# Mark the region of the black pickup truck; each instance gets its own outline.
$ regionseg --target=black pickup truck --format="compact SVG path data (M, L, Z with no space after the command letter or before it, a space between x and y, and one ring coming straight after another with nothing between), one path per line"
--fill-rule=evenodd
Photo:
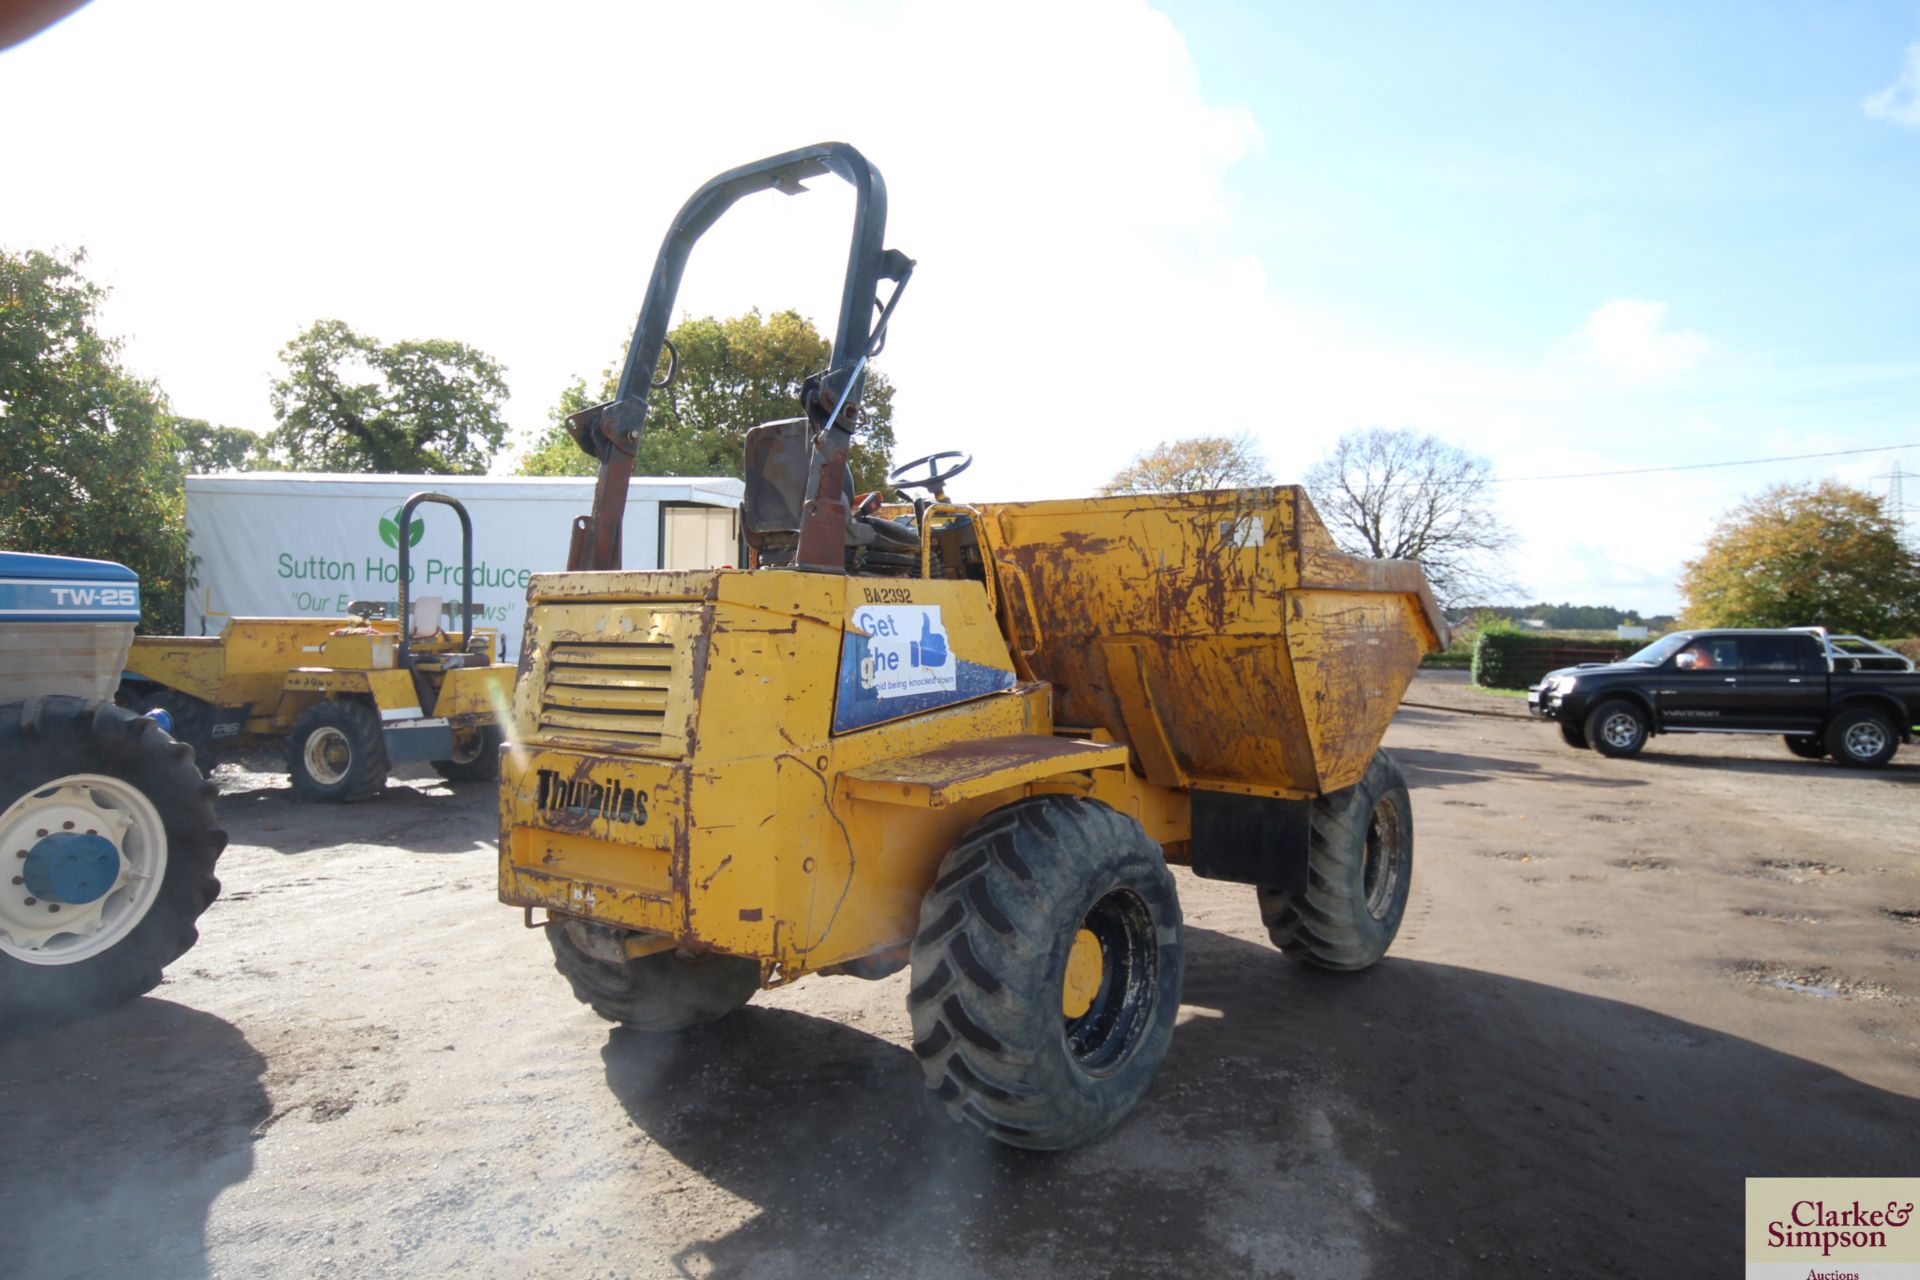
M1778 630L1702 630L1671 633L1616 663L1583 665L1551 672L1527 694L1531 714L1558 722L1565 742L1615 758L1636 755L1653 734L1684 732L1780 734L1793 754L1813 760L1828 756L1856 768L1884 766L1920 726L1920 672L1903 656L1856 637L1830 636L1819 627Z

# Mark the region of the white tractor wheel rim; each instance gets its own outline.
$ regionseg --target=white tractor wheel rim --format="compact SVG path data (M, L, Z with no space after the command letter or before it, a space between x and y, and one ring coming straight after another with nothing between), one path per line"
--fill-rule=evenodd
M7 868L0 880L0 953L37 966L76 964L109 950L130 934L146 918L164 883L168 856L166 830L154 805L140 790L119 778L82 773L56 779L19 798L0 815L0 864ZM113 843L120 856L119 875L103 896L89 903L73 904L37 900L24 883L16 883L26 856L46 834L65 830L98 835Z
M463 765L470 764L479 759L486 744L486 735L484 729L471 729L462 734L455 733L453 751L451 758L454 763Z
M1636 739L1638 732L1638 726L1635 718L1626 713L1615 713L1604 722L1602 733L1610 745L1619 748L1630 746Z
M302 750L302 758L307 772L317 783L330 786L343 782L351 768L352 754L351 744L343 732L333 726L323 726L308 735Z
M1878 723L1871 721L1862 721L1849 727L1845 734L1845 745L1850 755L1859 759L1869 759L1879 754L1886 747L1887 735Z

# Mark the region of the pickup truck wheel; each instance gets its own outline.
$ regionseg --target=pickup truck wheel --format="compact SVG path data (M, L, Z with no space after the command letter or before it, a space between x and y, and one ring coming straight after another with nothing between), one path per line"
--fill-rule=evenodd
M952 1116L1006 1145L1036 1150L1062 1150L1098 1139L1115 1128L1147 1091L1169 1046L1179 1005L1183 966L1182 919L1175 886L1161 850L1137 821L1087 797L1047 794L1015 802L983 817L947 854L921 906L919 929L910 947L913 1047L927 1085Z
M1367 968L1384 956L1401 923L1409 896L1414 842L1410 797L1400 770L1387 751L1377 751L1359 783L1316 799L1310 811L1309 882L1305 894L1291 894L1261 885L1257 897L1271 941L1287 955L1325 969L1351 971Z
M1786 735L1783 740L1789 751L1800 758L1814 760L1823 759L1828 753L1824 741L1817 735Z
M1649 725L1646 715L1635 703L1620 698L1603 702L1590 713L1584 725L1584 734L1595 751L1610 758L1632 757L1643 748L1649 735Z
M389 767L377 712L367 703L328 698L307 709L294 722L287 743L289 773L295 793L304 800L338 803L360 801L379 793L385 783Z
M1589 745L1588 740L1580 725L1569 721L1560 721L1558 727L1563 740L1568 746L1578 749L1586 749Z
M1839 763L1853 767L1866 768L1879 767L1887 763L1898 749L1899 738L1890 720L1881 712L1867 707L1842 712L1829 724L1825 737L1827 749Z

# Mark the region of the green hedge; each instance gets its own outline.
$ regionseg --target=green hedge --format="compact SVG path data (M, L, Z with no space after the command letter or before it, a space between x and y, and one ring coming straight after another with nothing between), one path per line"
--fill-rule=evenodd
M1469 652L1443 651L1424 655L1419 664L1422 669L1445 669L1462 670L1469 669L1472 664L1472 656Z
M1536 683L1549 671L1586 662L1614 661L1643 647L1646 641L1593 640L1527 633L1490 633L1479 636L1472 657L1472 682L1483 687L1521 689Z

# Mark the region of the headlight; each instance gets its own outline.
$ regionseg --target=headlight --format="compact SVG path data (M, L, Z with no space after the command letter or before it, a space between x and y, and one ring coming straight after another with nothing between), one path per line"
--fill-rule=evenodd
M1572 692L1577 684L1578 676L1564 675L1556 678L1554 682L1554 690L1562 695Z

